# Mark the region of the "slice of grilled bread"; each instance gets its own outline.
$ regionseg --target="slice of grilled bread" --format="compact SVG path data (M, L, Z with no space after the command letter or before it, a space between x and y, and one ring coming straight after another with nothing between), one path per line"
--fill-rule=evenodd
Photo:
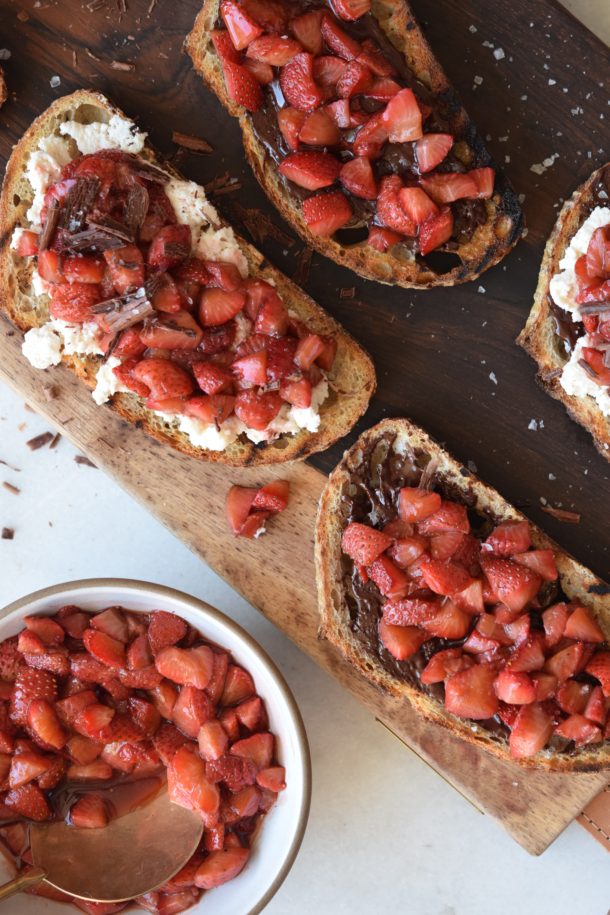
M365 677L398 699L407 701L426 718L445 727L458 737L483 748L500 758L510 760L508 744L505 738L471 721L459 718L446 711L442 703L418 688L416 679L412 684L389 673L376 654L368 650L352 628L343 579L345 568L341 545L342 533L347 523L344 496L353 492L353 473L362 473L369 455L374 454L376 447L391 448L406 459L415 453L424 466L430 458L434 463L435 489L454 501L461 502L494 524L508 520L524 520L523 515L442 448L423 430L406 419L384 420L363 434L346 453L331 475L320 501L316 530L316 564L320 620L320 635L333 643ZM581 602L592 611L606 636L610 641L610 588L564 551L536 526L529 521L532 544L537 549L552 549L555 554L560 586L568 599ZM548 749L519 762L523 765L554 770L591 771L610 765L610 740L569 753L561 753Z
M297 286L272 266L265 265L263 256L243 239L237 239L247 259L251 276L274 282L279 295L314 333L335 335L338 343L337 355L329 380L332 392L320 409L321 421L319 430L314 433L303 430L295 435L282 435L275 441L255 445L243 436L224 451L212 451L194 446L187 435L170 426L145 406L144 400L132 394L118 393L112 399L111 408L126 420L137 423L155 438L192 457L238 466L270 464L303 458L312 453L325 449L348 432L366 409L376 386L374 369L370 358L347 332ZM113 114L123 115L102 94L83 90L57 100L31 126L16 146L7 166L0 204L0 306L22 331L43 325L48 319L48 296L34 296L31 283L33 259L20 257L9 247L14 229L19 226L27 227L27 214L34 192L25 175L26 161L41 139L54 133L62 121L72 118L82 123L107 122ZM91 387L95 387L95 377L101 363L100 357L63 356L63 361ZM160 163L171 176L180 177L167 162L161 162L149 146L141 154L147 161Z
M241 106L232 101L227 92L221 61L216 52L210 34L219 21L220 0L205 0L185 45L195 67L229 112L239 120L246 154L257 178L275 206L307 244L325 256L367 278L410 288L423 288L452 285L473 280L504 257L518 241L524 229L523 217L517 196L502 173L497 173L493 198L485 202L487 213L486 221L476 229L469 241L459 244L455 251L460 262L444 272L435 271L425 261L398 245L385 254L365 243L343 244L336 238L319 237L310 231L302 215L298 198L291 194L289 185L278 172L276 164L257 135L250 114ZM455 138L466 167L493 165L481 137L458 98L430 47L406 0L373 0L372 13L384 34L405 59L411 73L441 101L448 117L448 129Z
M565 391L560 382L561 373L568 360L565 349L556 332L556 320L552 311L552 300L550 294L550 283L553 276L560 272L559 264L572 239L595 205L595 190L604 179L608 197L605 205L610 206L610 163L594 172L563 206L546 246L533 305L527 322L517 341L538 363L537 380L546 392L563 403L572 419L579 423L590 432L600 453L610 462L610 417L604 416L595 400L589 396L578 397L570 395Z

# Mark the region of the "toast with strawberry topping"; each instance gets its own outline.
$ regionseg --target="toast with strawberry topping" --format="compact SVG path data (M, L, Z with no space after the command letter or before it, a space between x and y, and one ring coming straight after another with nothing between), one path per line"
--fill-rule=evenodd
M527 322L517 341L536 361L538 368L537 379L543 389L565 406L570 417L589 431L599 452L610 462L610 162L594 172L563 206L546 247L532 309Z
M195 67L231 114L240 121L246 153L257 178L282 215L311 247L365 277L389 284L424 288L470 281L503 258L518 241L524 226L518 198L497 167L430 49L407 0L206 0L185 45Z
M191 456L234 465L277 463L325 449L348 432L365 410L376 385L372 361L349 334L287 278L263 261L262 256L221 220L200 186L181 177L171 166L156 157L135 125L98 93L80 91L55 102L26 132L8 162L0 205L0 303L14 323L26 333L22 352L36 368L44 369L64 362L92 388L96 404L110 403L112 409L159 440Z
M316 563L321 631L365 677L394 696L408 701L424 717L449 729L453 734L498 756L527 766L565 771L591 771L610 766L610 589L414 424L402 419L386 420L364 433L332 473L321 498L316 529Z

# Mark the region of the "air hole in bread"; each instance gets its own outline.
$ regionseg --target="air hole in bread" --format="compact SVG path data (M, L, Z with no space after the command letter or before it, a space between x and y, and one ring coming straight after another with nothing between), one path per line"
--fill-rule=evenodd
M423 259L428 268L438 275L446 273L461 265L462 261L458 254L451 252L441 251L437 250L429 254Z
M21 203L21 199L19 195L14 193L13 198L13 204L16 208Z
M347 227L336 232L334 238L340 244L347 247L361 243L367 240L369 232L368 226L357 226L353 227Z

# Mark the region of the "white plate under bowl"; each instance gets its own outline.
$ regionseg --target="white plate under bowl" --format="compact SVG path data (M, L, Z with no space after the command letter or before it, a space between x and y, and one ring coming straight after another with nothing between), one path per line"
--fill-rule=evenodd
M255 915L262 910L279 888L291 868L300 847L308 817L311 793L311 768L308 743L300 713L288 686L269 656L245 630L223 614L198 599L166 587L139 581L116 579L89 579L61 584L32 593L0 611L0 642L23 629L22 619L26 615L36 614L51 615L64 605L74 604L93 612L112 605L120 605L129 610L144 612L159 609L176 613L200 631L203 636L230 651L235 661L249 671L266 706L271 730L277 736L277 757L286 770L287 788L279 795L277 803L265 817L246 867L239 876L225 885L205 893L196 905L187 910L188 915ZM75 907L32 896L22 894L0 903L0 915L69 915L78 911ZM124 913L144 911L131 905ZM2 867L2 878L8 879L11 875Z

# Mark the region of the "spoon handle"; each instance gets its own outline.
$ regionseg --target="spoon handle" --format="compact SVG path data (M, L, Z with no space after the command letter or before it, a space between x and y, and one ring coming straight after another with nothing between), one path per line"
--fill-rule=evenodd
M32 867L25 872L17 875L14 879L0 886L0 900L8 898L32 886L39 884L47 874L42 868Z

